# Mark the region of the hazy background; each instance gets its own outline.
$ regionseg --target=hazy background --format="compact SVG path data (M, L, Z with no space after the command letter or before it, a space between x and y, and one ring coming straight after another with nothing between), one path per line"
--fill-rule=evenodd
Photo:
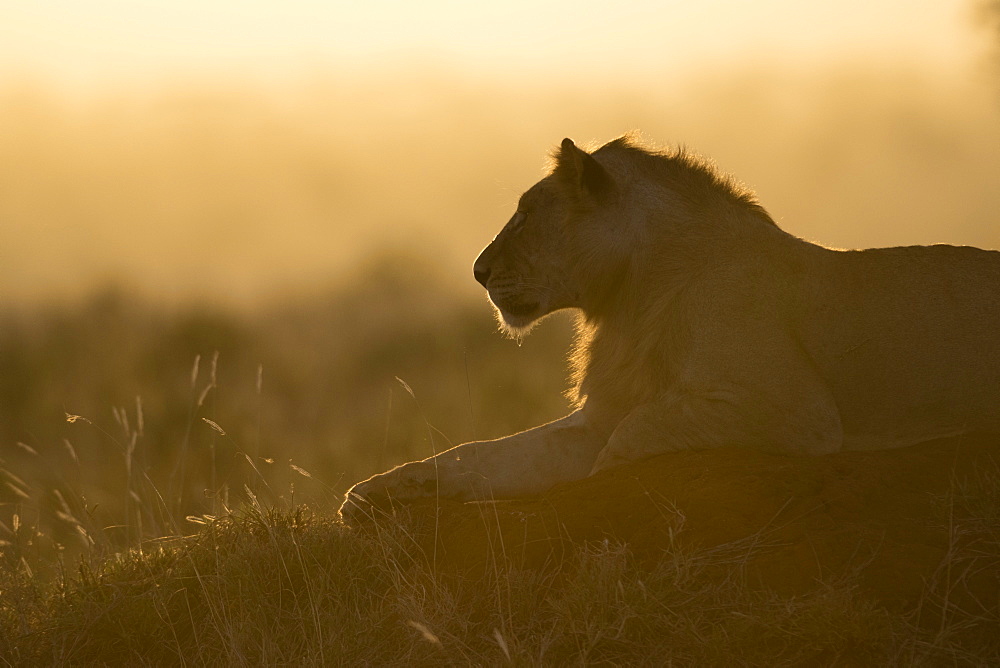
M847 0L834 4L783 0L680 2L339 2L38 0L4 5L0 22L0 483L0 535L14 514L35 516L57 542L81 540L78 527L130 539L176 530L183 517L235 504L247 485L274 500L320 499L330 505L347 484L393 464L459 442L524 428L565 411L563 355L569 335L564 319L540 329L520 348L496 334L489 309L470 272L473 258L507 220L519 193L540 177L547 152L566 135L585 145L638 129L654 145L687 144L751 186L782 227L799 236L838 248L942 242L1000 248L1000 78L997 66L998 4L992 0Z
M429 2L208 2L42 0L5 6L0 29L0 290L5 303L81 296L104 284L119 282L160 302L198 297L213 303L259 304L287 290L311 290L354 278L358 262L387 246L432 255L465 297L477 293L468 277L471 260L506 219L517 194L537 179L547 151L566 135L580 142L606 141L628 130L640 130L655 144L687 143L758 190L765 205L788 231L822 243L845 247L942 242L998 246L1000 109L989 66L990 31L977 18L987 5L973 0L853 0L837 3L803 3L796 0L603 3L517 0L503 3Z

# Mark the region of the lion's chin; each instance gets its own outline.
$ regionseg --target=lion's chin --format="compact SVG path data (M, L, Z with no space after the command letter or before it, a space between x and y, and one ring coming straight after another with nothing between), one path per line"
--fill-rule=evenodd
M510 305L497 305L494 301L493 305L496 311L497 319L503 332L512 338L520 339L527 335L534 326L546 313L543 305L537 302L527 302Z

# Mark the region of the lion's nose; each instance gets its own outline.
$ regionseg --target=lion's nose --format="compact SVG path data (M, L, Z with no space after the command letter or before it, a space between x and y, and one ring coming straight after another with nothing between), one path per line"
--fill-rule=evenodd
M474 275L476 280L482 285L486 287L490 274L489 268L476 263L474 266Z

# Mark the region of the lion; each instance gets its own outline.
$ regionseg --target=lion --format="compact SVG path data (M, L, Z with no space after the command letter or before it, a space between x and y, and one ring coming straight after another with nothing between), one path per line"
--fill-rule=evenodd
M573 413L561 419L505 438L463 444L425 460L402 465L358 483L348 492L342 511L349 516L389 502L433 496L480 500L526 496L630 462L673 451L733 446L794 455L822 455L839 451L889 449L971 432L1000 433L1000 252L944 245L837 251L799 239L780 228L748 189L685 150L653 151L626 135L587 153L566 138L555 152L552 171L523 194L511 219L475 261L474 276L486 289L503 330L521 337L549 313L568 308L578 312L578 331L571 356Z

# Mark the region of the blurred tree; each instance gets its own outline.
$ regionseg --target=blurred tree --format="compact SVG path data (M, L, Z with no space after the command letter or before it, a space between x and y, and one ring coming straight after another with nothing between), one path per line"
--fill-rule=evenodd
M990 57L992 70L996 75L1000 76L1000 0L978 0L977 9L977 16L979 21L984 28L989 31L992 40Z

